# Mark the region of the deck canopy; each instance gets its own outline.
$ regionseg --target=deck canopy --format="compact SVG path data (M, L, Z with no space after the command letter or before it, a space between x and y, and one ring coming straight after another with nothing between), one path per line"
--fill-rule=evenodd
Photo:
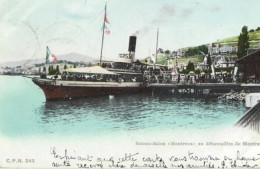
M99 66L95 66L91 67L86 67L74 68L70 68L63 71L70 73L75 73L90 74L100 74L113 75L117 75L116 73L106 70L106 69Z

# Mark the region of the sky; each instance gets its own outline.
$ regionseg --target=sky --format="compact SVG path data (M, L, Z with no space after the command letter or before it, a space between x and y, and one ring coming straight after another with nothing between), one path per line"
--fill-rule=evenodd
M103 24L105 3L107 2L107 17L110 23L106 27L112 32L104 37L103 57L112 58L117 58L119 53L128 53L129 36L133 35L137 35L136 55L136 59L142 59L154 53L156 49L156 37L158 27L159 29L159 47L165 50L176 50L180 48L199 45L213 42L219 39L237 35L241 32L241 28L245 25L250 29L255 29L260 26L260 0L254 0L159 0L72 0L0 0L0 62L7 61L14 61L28 59L45 58L46 54L46 46L48 46L53 54L58 55L69 53L77 53L98 59L100 56L102 33L101 29Z

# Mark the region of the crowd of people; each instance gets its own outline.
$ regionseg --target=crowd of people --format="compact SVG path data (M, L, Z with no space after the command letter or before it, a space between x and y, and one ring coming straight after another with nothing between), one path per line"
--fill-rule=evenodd
M95 74L91 75L79 74L69 74L65 72L61 75L61 79L63 80L74 81L88 81L99 82L97 81L102 82L114 82L119 81L119 77L115 75L107 75Z
M124 63L111 63L107 62L109 63L102 63L102 68L105 68L109 70L113 69L114 70L128 71L139 72L141 73L142 72L145 70L145 65L141 64Z
M78 73L71 74L64 72L61 76L61 80L74 81L83 81L100 82L142 82L142 76L140 75L123 74L119 75L115 75L97 74L88 75L86 74L76 74ZM57 76L53 76L52 79L56 79L58 78Z
M148 67L144 67L144 65L140 64L116 63L118 64L104 63L103 62L102 67L107 69L111 68L110 72L111 71L117 73L117 75L95 74L89 74L91 75L76 73L71 73L63 72L61 76L61 80L77 81L110 82L142 82L145 84L157 83L172 84L185 84L208 83L237 83L242 82L242 74L234 76L231 72L217 72L213 74L211 73L207 73L201 72L200 74L196 74L192 71L187 74L177 73L173 73L173 71L166 68L162 69L160 68ZM130 71L132 70L136 73L124 71L122 70L128 70ZM53 79L57 79L58 77L57 75L52 77ZM46 74L45 72L45 77L41 77L46 79Z
M232 76L232 74L228 72L229 73L217 73L213 75L213 74L208 73L194 74L195 73L189 74L177 74L173 75L168 73L162 73L159 75L146 75L146 83L163 83L182 84L187 84L206 83L237 83L242 81L242 75Z

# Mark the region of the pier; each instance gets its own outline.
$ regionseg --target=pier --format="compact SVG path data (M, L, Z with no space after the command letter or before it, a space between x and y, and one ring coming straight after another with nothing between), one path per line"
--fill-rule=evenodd
M177 84L157 83L153 83L148 85L150 87L154 90L152 91L167 91L172 92L175 94L194 94L198 95L208 93L214 94L222 93L226 93L231 91L229 90L233 90L239 92L243 90L246 92L250 93L255 92L260 92L260 84L251 84L231 83L206 83L186 84Z

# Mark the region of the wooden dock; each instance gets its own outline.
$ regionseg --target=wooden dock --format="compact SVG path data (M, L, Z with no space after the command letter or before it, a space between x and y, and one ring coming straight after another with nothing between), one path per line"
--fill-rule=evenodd
M231 91L229 90L235 90L233 91L239 92L243 90L246 92L250 93L255 92L260 92L260 84L249 84L229 83L206 83L186 84L168 84L156 83L152 83L154 84L149 84L149 88L150 87L155 91L170 91L176 94L184 93L187 94L195 94L212 93L226 93ZM204 91L209 91L207 92Z

